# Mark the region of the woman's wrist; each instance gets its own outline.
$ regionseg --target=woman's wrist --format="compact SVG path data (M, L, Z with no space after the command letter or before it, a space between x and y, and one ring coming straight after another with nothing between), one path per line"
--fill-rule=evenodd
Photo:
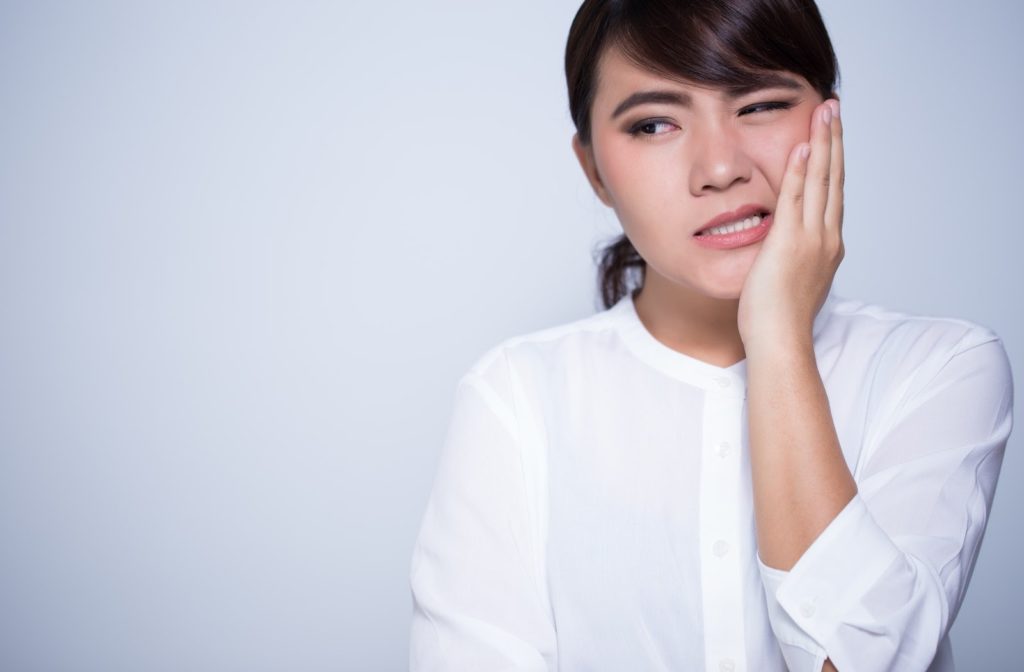
M813 338L811 330L784 329L786 330L764 331L760 332L757 337L744 340L744 349L747 362L765 360L782 361L789 363L814 357Z

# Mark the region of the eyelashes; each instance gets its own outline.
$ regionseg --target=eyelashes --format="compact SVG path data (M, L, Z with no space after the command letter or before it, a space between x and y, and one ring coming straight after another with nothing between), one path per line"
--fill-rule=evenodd
M759 103L745 107L739 113L740 116L760 111L768 111L784 109L788 109L792 107L793 103L786 101L770 101L772 102Z
M659 126L677 126L674 122L666 119L652 118L639 121L628 129L627 133L633 137L655 137L661 135L655 130ZM753 114L789 109L793 107L795 103L788 101L770 101L762 103L753 104L743 108L738 112L738 116L745 116Z
M649 136L653 137L657 133L647 133L642 129L664 125L675 125L668 121L660 119L647 119L639 122L633 126L626 132L633 137L644 136Z

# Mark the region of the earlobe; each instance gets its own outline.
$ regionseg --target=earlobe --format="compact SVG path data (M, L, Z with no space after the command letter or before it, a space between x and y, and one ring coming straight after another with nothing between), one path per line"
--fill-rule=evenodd
M579 138L578 133L574 133L572 137L572 148L583 170L595 193L602 202L608 207L612 207L612 203L607 191L604 186L599 173L593 153L592 147L584 146Z

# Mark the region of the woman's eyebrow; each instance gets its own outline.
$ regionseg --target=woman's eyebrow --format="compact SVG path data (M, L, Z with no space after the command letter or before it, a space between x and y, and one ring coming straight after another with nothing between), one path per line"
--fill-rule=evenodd
M666 90L649 90L636 92L632 94L625 99L616 107L611 116L611 120L615 120L620 115L632 108L647 103L665 103L685 107L691 106L692 102L691 96L685 93Z
M671 104L683 107L689 107L693 104L690 94L668 90L648 90L635 92L623 100L614 110L611 116L613 121L631 108L648 103L658 103ZM777 88L799 90L803 88L800 82L785 75L774 73L769 73L758 77L757 81L739 86L726 87L727 97L734 99L762 90Z

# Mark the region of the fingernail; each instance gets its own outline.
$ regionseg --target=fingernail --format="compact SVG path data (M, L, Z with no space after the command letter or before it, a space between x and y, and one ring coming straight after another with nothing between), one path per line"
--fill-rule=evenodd
M830 105L826 105L822 112L822 119L825 124L828 125L830 124L832 117L832 109Z
M839 118L840 114L840 104L838 100L834 99L830 99L828 102L834 116Z
M799 153L801 160L806 160L809 156L811 149L810 144L804 144L801 148Z

